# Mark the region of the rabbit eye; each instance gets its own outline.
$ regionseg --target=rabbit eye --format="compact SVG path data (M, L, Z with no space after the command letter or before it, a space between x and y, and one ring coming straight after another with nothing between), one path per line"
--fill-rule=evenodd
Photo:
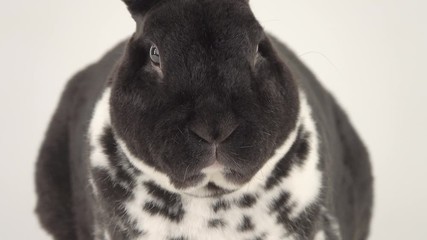
M159 65L160 63L160 55L158 49L155 45L152 45L150 49L150 58L152 62L156 65Z

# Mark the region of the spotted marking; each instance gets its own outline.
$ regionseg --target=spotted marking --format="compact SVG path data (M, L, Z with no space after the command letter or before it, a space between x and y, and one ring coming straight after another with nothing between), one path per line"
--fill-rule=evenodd
M180 223L183 217L184 217L185 211L183 208L181 203L177 202L173 205L169 206L170 205L161 205L158 203L154 201L149 201L144 204L143 209L143 210L147 212L153 216L156 215L160 215L167 218L168 219L173 222Z
M224 220L222 219L212 219L208 221L208 227L211 228L222 228L226 226L226 224Z
M251 194L247 194L243 195L238 202L238 206L242 208L250 208L254 205L256 204L257 200L256 196Z
M230 203L224 200L219 200L213 204L212 209L215 213L216 213L222 210L225 211L231 208Z
M255 227L253 222L252 221L251 217L244 215L242 219L241 224L238 226L238 230L241 232L245 232L254 230Z

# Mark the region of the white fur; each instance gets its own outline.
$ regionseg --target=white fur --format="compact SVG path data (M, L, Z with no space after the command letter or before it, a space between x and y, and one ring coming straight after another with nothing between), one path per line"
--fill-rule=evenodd
M90 158L92 167L96 167L106 169L111 169L110 165L106 158L104 153L102 147L99 142L99 139L102 135L105 128L110 125L110 120L109 107L110 109L109 101L111 92L111 88L107 88L101 97L96 105L90 124L89 129L89 140L91 148L91 153Z
M111 240L111 237L109 233L107 232L109 231L105 231L104 234L104 240Z
M325 234L323 230L322 230L318 232L317 233L314 238L314 240L326 240L326 238Z
M288 177L284 179L283 186L285 189L291 193L291 201L295 204L293 213L291 214L295 217L299 215L307 206L315 201L319 195L322 185L322 172L318 169L319 159L319 142L315 124L311 116L311 110L304 94L300 94L301 102L301 120L305 128L310 134L309 140L310 150L303 166L294 165Z

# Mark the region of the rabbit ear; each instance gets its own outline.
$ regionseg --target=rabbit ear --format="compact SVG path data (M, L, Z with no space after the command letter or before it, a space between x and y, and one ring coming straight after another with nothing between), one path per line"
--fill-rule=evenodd
M140 13L144 13L151 9L153 6L162 2L164 2L164 0L123 0L123 1L127 6L131 14Z

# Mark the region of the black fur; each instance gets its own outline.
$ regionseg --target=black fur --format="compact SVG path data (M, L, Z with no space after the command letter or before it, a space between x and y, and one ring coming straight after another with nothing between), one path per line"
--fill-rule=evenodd
M123 0L123 1L127 6L129 10L132 14L141 14L145 13L157 5L158 5L166 1L167 0L143 0L145 1L137 0Z
M132 153L161 172L167 174L178 188L187 187L202 179L199 171L212 162L212 144L201 140L192 128L203 133L218 144L217 152L218 160L231 170L229 179L240 184L249 181L287 136L295 124L298 111L298 99L297 88L289 72L274 52L268 39L254 17L245 1L221 0L205 0L197 1L177 0L172 4L158 5L147 17L137 21L138 30L130 40L112 87L111 110L112 122L116 132L129 146ZM150 61L149 50L154 43L160 51L162 74L157 73ZM224 134L237 127L225 141L220 141ZM259 43L260 53L255 52Z
M132 177L142 173L130 167L114 139L114 133L124 140L132 153L159 171L169 176L177 188L189 187L202 179L201 169L212 163L212 147L216 147L218 160L229 169L228 179L238 184L243 184L251 179L295 127L299 109L299 88L306 93L319 133L321 161L319 167L325 176L321 202L339 222L342 239L367 239L373 195L371 170L367 152L344 112L332 97L290 50L265 33L254 17L246 0L125 0L138 28L130 39L113 49L97 63L77 74L68 84L50 124L36 165L36 182L38 197L37 209L42 225L58 240L88 240L94 238L94 219L104 219L106 225L123 222L124 227L111 232L113 239L129 239L146 234L131 227L136 223L125 219L123 209L114 204L133 197L129 190L135 183ZM120 183L114 184L103 169L90 169L88 155L91 150L87 143L88 124L96 101L107 85L112 87L111 105L112 127L99 139ZM327 230L329 217L322 215L318 202L314 204L295 220L290 220L287 216L292 207L287 191L269 205L271 212L280 213L276 221L305 240L315 235L316 226L323 225L329 239L335 239L332 232ZM179 195L172 195L151 181L144 185L153 197L168 204L160 205L156 202L145 202L140 209L154 215L161 215L178 224L185 215ZM297 141L277 166L264 188L271 189L288 173L291 164L301 164L309 149L304 129L300 129ZM235 207L249 208L256 204L256 196L246 196L236 203L218 200L211 208L216 213ZM102 198L100 202L94 200L88 181L89 174L94 174ZM158 47L161 59L160 68L151 64L148 50L154 44ZM215 219L207 223L213 228L224 226L226 221ZM256 228L243 218L243 230ZM254 239L264 239L269 234L254 235ZM170 239L188 239L179 235Z
M50 231L55 239L67 240L78 239L92 239L93 233L93 224L94 212L92 195L88 187L87 177L89 173L88 162L88 148L86 138L88 124L95 103L104 87L109 75L118 59L122 54L125 43L121 44L108 53L96 64L90 66L79 73L69 81L50 124L40 151L36 167L36 188L38 196L36 211L39 215L42 226Z

